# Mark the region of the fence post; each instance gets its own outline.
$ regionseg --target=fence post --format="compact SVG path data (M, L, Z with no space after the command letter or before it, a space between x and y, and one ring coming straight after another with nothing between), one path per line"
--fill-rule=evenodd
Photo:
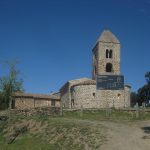
M136 118L140 117L139 116L139 107L137 102L136 104Z
M143 109L143 113L145 118L145 102L142 103Z
M106 106L107 104L106 111L106 117L109 117L111 113L111 108L109 107L108 100L107 102Z
M80 113L80 117L83 117L83 105L81 105Z
M64 117L63 116L63 105L61 101L60 110L60 116Z

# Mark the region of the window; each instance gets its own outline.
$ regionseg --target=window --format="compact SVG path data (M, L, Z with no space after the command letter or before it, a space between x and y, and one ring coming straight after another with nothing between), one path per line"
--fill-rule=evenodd
M112 72L112 64L111 63L107 63L106 66L106 72Z
M106 49L106 58L109 58L109 51L110 50Z
M120 99L121 98L121 94L119 92L117 98Z
M93 97L95 97L95 93L93 93Z
M112 50L110 49L111 50L106 49L106 58L112 58Z
M112 50L110 50L109 53L109 58L112 58Z

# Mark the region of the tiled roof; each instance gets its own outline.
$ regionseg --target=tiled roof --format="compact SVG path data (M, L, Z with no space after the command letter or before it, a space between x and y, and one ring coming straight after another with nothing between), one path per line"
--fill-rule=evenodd
M88 81L83 81L79 83L75 84L71 86L71 89L76 86L83 85L96 85L96 81L94 80L86 80Z
M108 30L104 30L98 39L97 42L103 42L114 43L118 43L119 45L120 42L114 34Z
M89 85L94 84L92 85L96 84L95 80L92 80L88 78L81 78L79 79L71 80L65 83L64 87L63 85L62 88L60 90L61 93L65 93L72 87L78 85Z
M59 100L60 98L60 97L53 95L40 94L36 94L26 93L16 92L15 94L14 92L12 96L15 97L25 97L29 98L42 99L55 99Z

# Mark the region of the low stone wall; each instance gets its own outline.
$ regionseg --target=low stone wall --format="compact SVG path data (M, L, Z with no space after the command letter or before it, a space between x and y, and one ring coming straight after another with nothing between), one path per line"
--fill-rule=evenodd
M11 116L19 116L17 115L26 116L24 117L29 116L37 116L35 115L44 116L58 116L60 113L60 107L40 107L42 108L27 109L11 109L10 112Z

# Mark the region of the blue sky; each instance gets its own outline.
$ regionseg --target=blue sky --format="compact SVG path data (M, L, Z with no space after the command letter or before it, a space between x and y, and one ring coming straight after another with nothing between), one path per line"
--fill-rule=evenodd
M106 28L110 30L117 36L121 43L121 72L125 77L125 82L131 85L134 92L140 87L145 84L144 73L150 70L150 0L69 0L12 0L0 0L0 63L1 61L0 70L0 75L4 75L6 73L6 69L1 63L6 60L18 59L21 63L17 66L21 71L21 76L24 81L24 87L26 92L37 93L48 93L52 91L57 91L67 80L85 77L91 78L92 70L92 49L101 32Z

